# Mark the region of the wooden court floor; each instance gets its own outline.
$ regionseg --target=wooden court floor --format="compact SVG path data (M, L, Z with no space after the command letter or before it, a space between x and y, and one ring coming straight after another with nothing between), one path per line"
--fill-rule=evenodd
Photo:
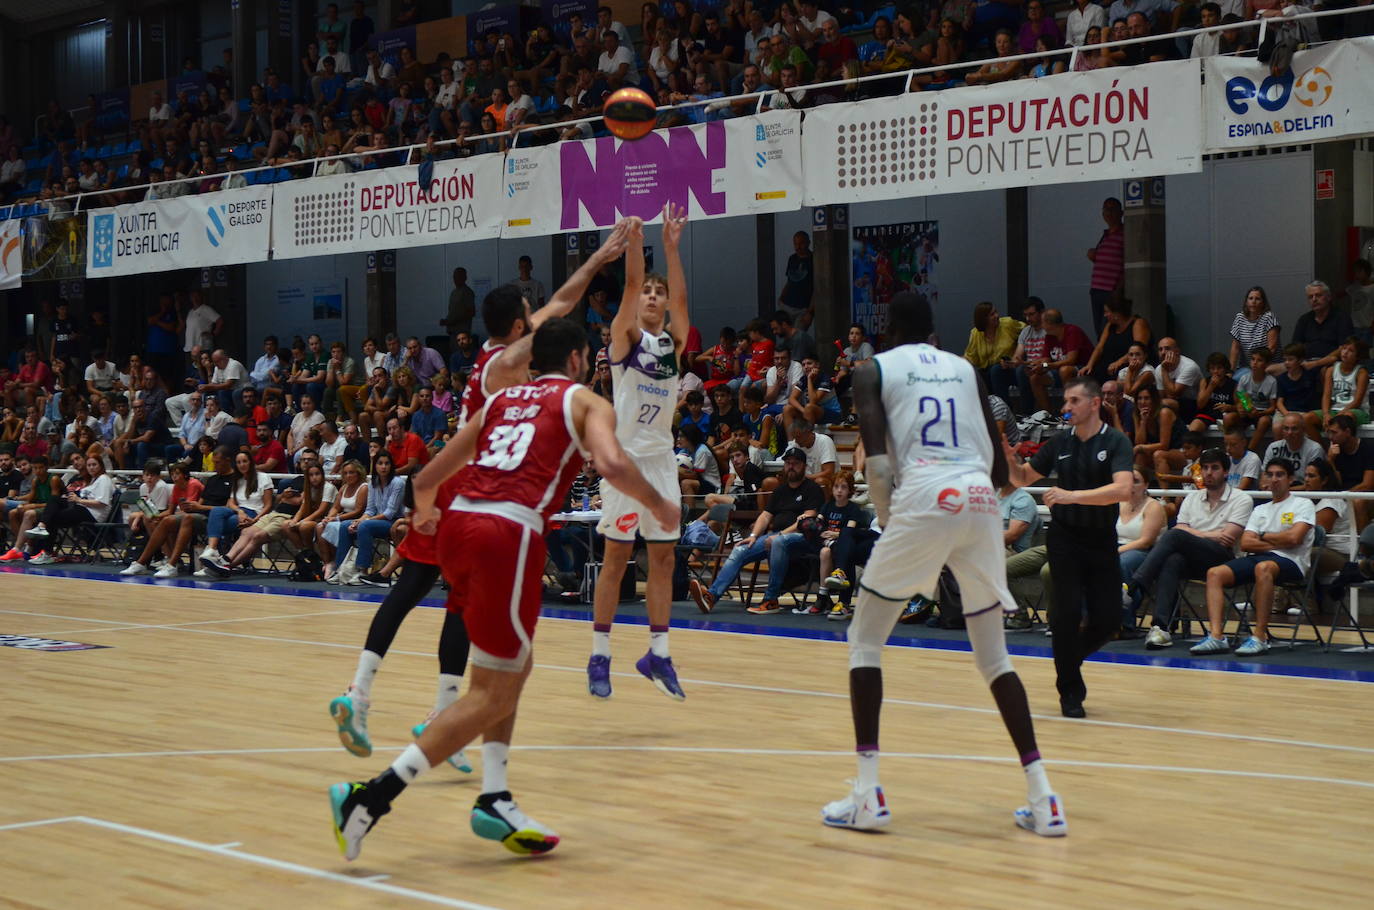
M549 856L524 860L470 834L466 814L480 781L441 766L411 788L368 838L359 862L344 863L330 836L325 790L334 781L369 777L387 764L432 703L439 611L421 608L409 619L377 680L370 726L378 751L363 761L339 749L325 705L348 683L373 607L360 603L5 574L0 580L0 631L108 645L101 650L47 654L0 647L5 691L0 766L0 907L352 907L1115 907L1369 907L1374 885L1374 738L1369 684L1104 664L1089 665L1089 721L1059 719L1049 660L1020 658L1052 780L1066 801L1072 834L1064 840L1043 840L1013 827L1025 785L989 696L966 654L902 648L887 651L883 780L895 819L885 833L868 835L822 827L818 807L842 794L853 769L843 644L674 629L673 648L689 699L675 704L628 671L646 644L644 626L616 626L615 698L596 704L585 694L586 622L544 621L511 759L511 785L526 811L558 830L565 841Z

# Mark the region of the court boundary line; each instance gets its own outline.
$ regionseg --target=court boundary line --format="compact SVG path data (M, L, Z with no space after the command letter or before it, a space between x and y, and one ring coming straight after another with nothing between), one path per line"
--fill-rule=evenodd
M1141 668L1218 673L1234 673L1259 677L1362 684L1374 684L1374 671L1246 662L1217 658L1172 657L1098 650L1086 662ZM351 590L329 591L268 589L264 586L232 582L215 584L188 579L155 579L145 576L128 577L65 568L54 570L43 568L33 571L26 567L0 567L0 574L19 574L50 578L64 578L122 584L143 584L166 588L182 588L248 595L298 597L379 604L386 596ZM783 627L772 628L740 622L673 617L670 627L719 634L760 636L833 643L845 640L838 630L834 632ZM896 637L888 641L886 647L936 651L971 651L968 641L959 640ZM591 623L591 614L546 604L541 611L541 619ZM1017 644L1008 641L1007 648L1012 657L1052 661L1052 655L1046 647ZM648 617L616 614L616 624L648 626ZM417 606L442 610L444 601L426 597Z
M295 874L358 887L445 907L459 908L463 910L498 910L492 906L385 883L386 874L356 877L262 855L238 850L231 846L211 844L154 830L87 816L67 816L0 826L1 832L68 823L77 823L183 847L217 856L230 858Z
M1085 718L1071 719L1055 714L1031 714L1035 721L1099 726L1159 733L1169 733L1333 751L1374 754L1374 748L1243 734ZM176 626L162 626L157 628L171 631L358 651L359 645L233 632L222 630ZM849 700L848 693L778 687L681 677L686 683L777 694ZM969 706L901 699L885 698L883 703L903 706L986 714L998 714L995 708ZM586 668L536 663L534 668L569 673L584 673ZM432 658L435 652L418 652L392 648L387 653L418 657ZM638 673L615 671L610 675L638 680Z
M512 744L511 750L517 752L604 752L777 757L850 758L853 750L791 749L751 747L674 746L592 744ZM1112 770L1220 776L1345 786L1374 790L1374 781L1224 768L1164 765L1159 764L1047 758L1044 763L1050 767L1076 767ZM0 760L4 762L96 760L178 757L229 757L259 754L310 754L339 752L338 747L301 747L253 749L161 751L141 753L101 753L7 757ZM1001 764L1020 763L1016 757L947 753L887 751L880 753L884 759L904 759ZM82 818L73 816L50 822L40 821L0 827L0 831ZM405 746L374 747L374 752L401 752ZM231 849L229 845L217 845L221 849Z

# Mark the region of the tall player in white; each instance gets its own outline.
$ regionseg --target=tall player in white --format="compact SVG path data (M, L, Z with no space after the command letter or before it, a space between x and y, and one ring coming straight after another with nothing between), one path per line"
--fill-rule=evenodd
M1062 836L1068 832L1062 802L1051 789L1037 748L1026 693L1008 658L1002 613L1016 610L1006 582L997 489L1007 481L1008 467L979 373L965 359L922 343L934 329L930 307L922 295L903 291L889 305L889 336L895 346L853 375L853 394L866 454L865 473L882 532L862 577L856 612L848 631L851 699L859 773L849 795L822 808L826 825L867 830L887 826L891 816L878 780L878 732L882 697L881 652L901 612L913 595L934 591L943 566L948 566L959 585L976 666L988 683L1026 773L1030 802L1013 813L1016 824L1043 836Z
M664 497L677 501L680 495L674 445L673 417L677 397L680 358L689 330L687 287L678 247L687 213L669 204L663 211L663 235L668 277L645 273L641 232L628 238L625 285L621 305L612 322L609 349L617 439L652 486ZM665 694L679 700L685 699L669 654L668 639L674 548L679 538L679 528L662 526L642 504L604 481L601 486L603 515L597 529L605 540L604 560L594 595L594 643L588 666L588 691L597 698L610 698L610 635L623 576L638 533L647 542L649 558L646 604L650 625L650 649L635 667Z

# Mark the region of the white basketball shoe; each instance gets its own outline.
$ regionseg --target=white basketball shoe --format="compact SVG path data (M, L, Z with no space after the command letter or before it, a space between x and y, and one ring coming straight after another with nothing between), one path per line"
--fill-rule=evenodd
M829 803L822 810L822 822L829 826L862 830L875 830L885 827L890 821L891 816L881 787L876 786L860 791L855 784L851 792L843 799Z
M1015 822L1020 827L1046 837L1058 837L1067 835L1068 828L1062 800L1057 794L1051 793L1014 811Z

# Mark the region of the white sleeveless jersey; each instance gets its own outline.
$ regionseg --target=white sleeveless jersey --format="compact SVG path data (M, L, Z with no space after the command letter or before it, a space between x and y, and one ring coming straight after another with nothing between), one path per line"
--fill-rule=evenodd
M622 447L632 456L645 456L671 453L674 445L673 419L679 381L678 355L672 335L665 331L655 335L642 329L639 344L631 348L623 360L611 362L614 411L617 421L616 436Z
M908 344L876 355L881 374L881 396L887 418L889 450L897 482L909 484L975 471L990 473L993 461L992 441L987 428L974 367L963 358L925 344Z

